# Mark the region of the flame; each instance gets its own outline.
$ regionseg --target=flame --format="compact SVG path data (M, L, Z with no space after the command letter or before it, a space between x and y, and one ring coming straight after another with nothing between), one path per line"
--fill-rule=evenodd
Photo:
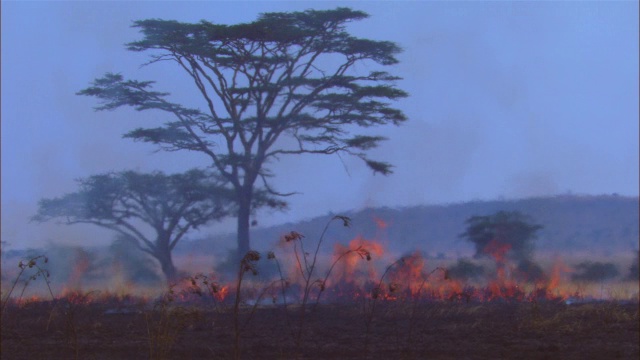
M337 243L334 247L333 257L332 262L339 262L339 268L335 277L335 282L342 282L350 284L362 283L358 279L364 274L365 280L372 280L378 275L370 262L366 267L366 271L362 272L358 265L363 258L362 253L355 250L361 249L366 251L373 257L381 257L385 251L383 245L373 240L368 240L359 235L350 241L348 247Z
M375 216L373 216L373 219L376 224L376 227L380 230L385 230L389 225L387 222L382 219Z
M508 256L513 247L496 238L487 243L481 251L490 257L495 265L495 272L490 274L491 278L482 280L463 280L449 279L440 259L434 264L417 251L389 265L385 246L378 240L384 237L377 236L372 240L357 235L347 245L335 244L331 253L319 253L313 278L308 279L316 293L325 291L323 298L330 301L373 299L384 301L420 301L443 300L469 302L474 301L523 301L558 300L576 296L567 290L571 284L565 275L572 271L558 258L550 265L544 266L547 276L537 278L535 284L522 273L526 267L514 266L513 259ZM123 264L115 260L110 267L100 268L101 284L108 286L108 291L97 293L83 293L81 288L96 285L92 283L84 283L87 271L92 271L90 254L78 248L75 254L74 266L59 296L74 304L84 304L95 302L132 301L135 292L136 300L146 302L163 294L166 289L161 287L145 288L131 281L124 272ZM276 247L279 255L267 259L278 259L279 273L270 284L248 279L242 285L242 300L253 300L264 295L272 297L274 302L281 296L301 298L305 282L304 276L313 262L315 246L307 242L302 234L291 232L284 236ZM223 303L236 293L234 282L224 282L213 273L204 277L201 273L174 284L172 295L176 301L189 302L212 301L216 303ZM191 254L182 259L188 264L180 268L189 272L206 267L210 259L204 256ZM12 300L16 305L49 300L49 295L40 291L39 295ZM386 230L390 224L379 218L372 217L378 230ZM325 282L324 276L329 269L334 270Z
M425 272L426 268L426 261L420 252L416 251L403 259L395 268L391 270L388 277L391 284L406 284L405 294L413 297L419 295L424 290L429 288L427 282L428 276ZM390 290L396 290L390 287L389 286Z
M497 239L493 239L481 250L485 253L493 257L497 264L504 264L506 260L506 255L511 248L512 245L499 242Z
M562 262L560 258L557 257L554 261L549 282L546 287L548 293L559 291L558 290L564 274L571 272L571 269Z
M81 291L82 285L82 279L91 266L91 260L88 253L82 249L79 248L75 250L75 259L74 264L72 270L62 291L62 296L66 296L68 294L72 295Z

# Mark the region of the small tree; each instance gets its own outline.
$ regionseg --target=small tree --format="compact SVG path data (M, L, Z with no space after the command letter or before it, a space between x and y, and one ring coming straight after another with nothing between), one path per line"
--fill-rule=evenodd
M368 18L366 13L345 8L331 10L262 14L255 22L232 25L222 25L203 21L194 24L156 19L135 21L133 26L141 30L144 39L127 44L128 50L137 52L152 51L151 64L167 60L176 64L194 83L194 89L202 101L202 108L191 108L169 101L165 92L152 91L152 81L125 80L122 75L109 73L78 94L97 97L104 103L96 110L112 110L122 106L130 106L138 110L157 110L165 113L170 120L160 127L140 128L127 133L125 137L158 145L166 151L187 150L203 153L232 187L237 208L237 235L239 259L250 249L249 222L256 192L261 188L275 195L289 195L274 191L268 182L272 174L267 165L285 155L314 154L349 154L360 158L375 172L391 174L391 164L367 158L366 151L376 147L384 137L352 133L360 128L405 122L406 116L399 110L391 107L388 102L408 96L405 92L396 88L394 82L400 79L378 69L357 75L355 68L365 69L396 64L400 48L392 42L355 38L345 31L345 27L349 22ZM288 135L294 142L284 143L278 140Z
M211 175L199 170L192 170L183 174L166 175L161 172L146 174L129 171L92 176L78 181L80 190L58 198L40 200L38 212L31 220L42 222L61 217L66 224L88 223L116 231L132 241L141 250L157 259L166 278L171 281L176 277L177 272L172 259L171 252L188 231L214 220L220 219L232 213L230 191L224 187L221 181L216 182ZM145 229L151 229L152 237Z
M518 261L528 260L532 254L533 250L533 240L535 239L537 231L541 229L541 225L531 223L530 219L521 213L516 211L501 211L492 215L486 216L473 216L466 221L467 227L466 231L459 236L461 236L474 244L476 250L475 257L490 256L499 261L504 261L504 257L506 256Z

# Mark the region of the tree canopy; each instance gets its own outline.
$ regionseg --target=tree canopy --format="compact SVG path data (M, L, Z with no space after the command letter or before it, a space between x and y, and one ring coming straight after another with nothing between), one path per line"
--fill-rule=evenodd
M211 221L223 218L236 211L232 205L230 190L224 187L222 181L214 181L215 178L201 170L192 170L182 174L165 175L162 171L146 174L130 171L102 174L78 180L80 190L57 198L40 200L37 214L31 220L41 222L60 218L67 224L89 223L113 230L134 241L137 247L158 260L166 277L172 280L176 275L176 270L171 259L171 251L190 229L195 229Z
M377 68L362 74L355 71L397 64L396 56L401 50L395 43L354 37L346 31L346 24L369 17L366 13L346 8L332 10L261 14L255 22L232 25L216 24L204 20L198 23L184 23L169 20L151 19L135 21L133 26L139 29L144 38L127 44L127 50L138 52L149 51L152 59L146 65L170 60L191 79L202 102L200 107L189 107L170 101L168 93L153 90L154 81L127 80L120 74L108 73L78 94L97 97L103 103L96 110L111 110L128 105L140 111L157 110L167 114L167 121L161 126L135 129L124 135L128 138L155 144L168 151L187 150L205 154L217 170L233 187L238 208L238 241L241 254L249 250L249 215L255 190L261 189L275 195L288 195L277 191L270 184L271 172L267 164L289 154L349 154L360 158L376 173L391 174L391 165L368 157L367 152L384 140L382 136L361 133L357 130L385 124L399 125L407 119L401 111L392 107L389 102L406 97L407 93L397 88L395 82L401 79ZM279 140L283 135L294 138L293 146Z
M488 256L499 257L508 256L516 260L521 261L529 259L533 250L533 241L538 230L542 229L541 225L535 224L525 215L517 211L500 211L492 215L484 216L475 216L471 217L466 221L467 227L465 232L460 235L462 237L473 243L476 249L476 257Z

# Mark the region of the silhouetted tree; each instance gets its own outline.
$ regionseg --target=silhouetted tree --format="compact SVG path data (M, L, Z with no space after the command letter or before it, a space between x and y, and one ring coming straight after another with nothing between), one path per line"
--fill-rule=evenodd
M183 174L166 175L161 172L146 174L130 171L92 176L78 181L80 190L55 199L41 199L38 212L31 220L41 222L57 218L62 218L66 224L88 223L116 231L135 243L138 248L157 259L167 280L173 280L177 274L172 258L171 252L187 232L211 221L223 218L233 212L230 190L225 188L222 181L215 181L211 175L199 170L192 170Z
M529 259L532 254L533 248L533 241L536 236L536 232L543 227L537 224L533 224L529 218L521 213L516 211L501 211L492 215L486 216L473 216L466 221L467 227L465 232L459 235L474 244L476 250L475 257L490 256L497 257L506 256L514 259L520 261Z
M586 261L579 264L575 266L577 272L574 274L572 274L572 280L577 281L582 281L593 282L602 281L614 278L618 276L619 272L616 266L612 263L607 263Z
M152 81L125 80L122 75L109 73L78 94L98 97L103 102L96 110L112 110L122 106L131 106L138 110L158 110L167 114L170 120L159 127L135 129L124 136L135 140L153 143L168 151L184 150L201 152L209 158L213 165L232 186L238 208L237 219L237 239L240 258L250 249L249 222L256 189L262 189L279 196L292 195L275 191L268 181L272 175L268 165L286 154L349 154L360 158L375 172L391 174L391 164L368 159L366 152L379 144L383 137L352 133L360 128L405 122L406 117L400 110L390 107L389 101L408 96L405 92L396 88L394 82L400 79L382 71L371 71L365 74L357 74L354 68L369 69L376 65L393 65L399 61L394 57L401 49L393 42L354 38L344 28L349 22L368 18L366 13L345 8L337 8L333 10L261 14L255 22L232 25L215 24L205 21L190 23L153 19L135 21L133 26L140 29L145 38L128 44L128 51L153 51L149 64L169 60L173 62L192 80L203 104L203 108L190 108L167 100L168 93L152 91ZM289 136L294 142L281 142L283 136Z

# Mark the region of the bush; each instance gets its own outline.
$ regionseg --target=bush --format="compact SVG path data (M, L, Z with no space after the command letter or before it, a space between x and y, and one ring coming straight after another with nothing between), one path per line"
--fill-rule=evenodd
M617 268L613 263L608 263L594 262L586 261L588 262L583 262L574 267L578 272L572 275L572 279L575 281L580 281L593 282L602 281L614 278L618 276L619 272Z
M512 259L520 261L527 260L531 257L533 250L533 243L539 230L543 228L541 225L532 223L532 220L527 216L517 211L500 211L492 215L484 216L473 216L466 220L467 227L464 233L460 234L460 237L464 238L475 245L476 251L475 257L492 257L499 261L503 261L505 255Z

